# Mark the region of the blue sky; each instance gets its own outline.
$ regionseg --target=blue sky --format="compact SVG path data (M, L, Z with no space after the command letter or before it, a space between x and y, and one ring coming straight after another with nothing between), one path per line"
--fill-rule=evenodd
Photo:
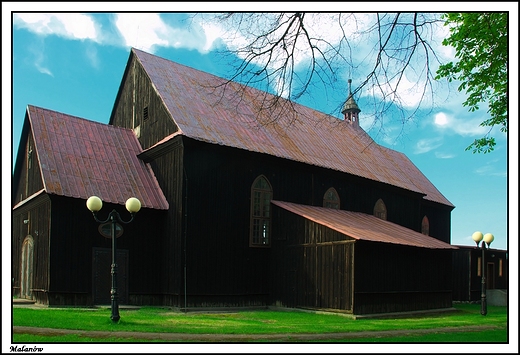
M30 104L101 122L107 123L111 112L131 47L135 47L186 65L222 76L231 70L212 50L218 44L222 46L215 25L188 22L183 14L146 13L136 14L91 14L71 13L51 15L47 13L14 14L12 29L12 162L16 157L26 107ZM452 87L449 97L436 102L436 106L419 111L416 119L404 125L386 119L382 130L371 128L370 107L363 107L367 97L357 97L361 109L360 122L378 143L406 154L456 207L452 213L452 244L473 245L471 234L477 230L496 235L492 247L506 250L508 234L508 136L494 129L493 134L497 140L496 150L489 154L476 154L463 150L476 138L480 138L485 130L477 125L487 117L485 108L471 114L461 104L464 98ZM301 102L325 112L330 108L315 99ZM438 49L449 55L447 47Z

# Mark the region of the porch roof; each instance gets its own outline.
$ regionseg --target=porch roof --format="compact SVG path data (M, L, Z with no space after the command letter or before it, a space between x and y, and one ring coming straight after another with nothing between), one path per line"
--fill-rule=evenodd
M432 249L458 249L457 247L434 238L404 227L388 221L383 220L374 216L363 213L313 206L304 205L274 200L270 202L277 206L314 222L332 229L348 236L356 240L361 240L404 245Z

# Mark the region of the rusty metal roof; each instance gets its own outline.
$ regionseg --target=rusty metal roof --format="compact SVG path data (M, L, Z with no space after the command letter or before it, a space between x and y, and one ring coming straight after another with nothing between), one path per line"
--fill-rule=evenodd
M28 106L27 113L35 143L35 147L39 161L44 188L47 193L83 199L96 195L106 202L124 205L128 197L135 197L139 199L143 207L157 209L168 209L168 203L149 165L136 157L143 151L132 130L112 126L33 106Z
M272 203L277 206L314 222L332 229L354 239L359 240L396 244L433 249L458 249L457 247L434 238L412 230L391 222L383 220L372 215L362 213L321 207L311 206L273 200Z
M131 49L149 76L155 89L169 111L174 122L179 128L179 133L197 140L271 155L351 174L423 194L425 199L449 206L454 207L404 154L378 145L362 128L356 127L329 115L298 104L288 107L286 100L282 100L270 110L265 110L265 100L273 97L270 94L232 82L225 86L226 80L212 75L138 50Z

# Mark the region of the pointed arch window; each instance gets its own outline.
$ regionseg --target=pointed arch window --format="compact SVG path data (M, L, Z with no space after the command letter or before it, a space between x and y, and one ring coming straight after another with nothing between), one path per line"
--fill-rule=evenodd
M332 187L325 192L323 199L323 207L336 209L340 209L340 201L339 196L336 190Z
M251 192L251 205L250 242L250 246L270 246L270 229L271 213L270 202L272 198L272 189L270 184L266 177L262 175L255 179L252 185Z
M373 214L377 217L384 220L387 220L387 211L386 206L381 198L376 203L374 207Z
M427 235L429 235L429 221L427 217L428 216L424 216L422 220L421 227L421 233Z

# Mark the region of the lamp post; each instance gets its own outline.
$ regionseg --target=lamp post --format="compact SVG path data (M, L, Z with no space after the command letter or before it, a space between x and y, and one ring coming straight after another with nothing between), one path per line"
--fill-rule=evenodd
M111 287L111 318L113 322L118 322L120 318L118 306L117 281L116 245L116 233L117 223L119 222L127 224L133 221L135 214L141 209L141 203L137 198L132 197L127 200L125 205L126 209L130 212L131 216L130 220L126 221L122 220L119 214L115 209L110 212L107 219L103 221L97 218L97 213L102 207L102 200L96 196L90 196L86 203L87 207L93 214L95 220L99 223L104 224L110 221L111 231L110 235L112 242L112 253L111 276L112 280Z
M494 241L494 237L490 232L484 235L479 231L472 234L472 239L476 242L477 248L479 248L479 244L482 240L481 248L482 252L481 263L481 315L486 315L487 313L486 286L485 281L485 255L486 243L489 250L490 244Z

